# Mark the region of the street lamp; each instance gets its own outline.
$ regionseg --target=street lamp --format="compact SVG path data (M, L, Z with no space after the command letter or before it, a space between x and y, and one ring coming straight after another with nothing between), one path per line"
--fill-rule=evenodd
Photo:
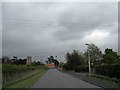
M91 65L90 62L91 64L90 59L90 50L88 49L87 48L88 52L88 58L89 70L89 75L91 75ZM88 46L90 45L88 44L84 44Z

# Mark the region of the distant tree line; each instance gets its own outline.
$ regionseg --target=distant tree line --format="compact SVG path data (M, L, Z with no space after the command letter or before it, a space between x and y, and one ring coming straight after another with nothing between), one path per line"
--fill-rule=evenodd
M26 65L27 61L27 59L26 58L22 59L15 56L14 55L12 59L8 58L10 57L5 56L3 57L2 58L2 64L9 64L22 65ZM34 66L40 65L44 65L42 62L38 61L34 61L30 64Z
M31 65L35 66L40 65L44 66L44 64L42 62L38 61L34 61L34 63L33 61Z
M12 64L21 65L25 65L27 61L26 57L25 59L20 59L22 58L18 59L18 57L14 56L13 57L11 60L9 57L3 57L2 59L2 63L5 64Z

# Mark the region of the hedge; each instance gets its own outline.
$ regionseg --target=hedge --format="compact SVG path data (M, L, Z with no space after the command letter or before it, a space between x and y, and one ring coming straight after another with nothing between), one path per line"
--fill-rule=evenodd
M72 69L73 67L67 64L64 64L63 69L67 71L70 70L74 70Z
M88 72L89 68L88 70L88 66L84 65L78 65L80 66L75 66L74 69L75 72Z
M113 78L115 78L120 79L120 65L115 64L113 65L99 65L95 66L95 73L98 74L106 76Z

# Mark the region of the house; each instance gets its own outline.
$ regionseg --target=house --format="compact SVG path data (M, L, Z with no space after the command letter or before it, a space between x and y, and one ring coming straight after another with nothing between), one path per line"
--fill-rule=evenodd
M48 63L44 65L47 67L50 68L55 68L55 64L53 63Z

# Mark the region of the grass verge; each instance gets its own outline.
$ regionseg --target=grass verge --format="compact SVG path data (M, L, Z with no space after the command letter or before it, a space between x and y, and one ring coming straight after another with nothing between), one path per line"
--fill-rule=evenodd
M10 84L6 86L2 87L5 89L6 88L28 88L29 87L37 81L46 71L46 69L41 69L43 70L39 70L37 73L26 78L18 81Z
M112 78L100 75L92 74L94 75L88 76L90 75L85 75L95 79L102 80L103 81L112 83L120 87L120 79Z

